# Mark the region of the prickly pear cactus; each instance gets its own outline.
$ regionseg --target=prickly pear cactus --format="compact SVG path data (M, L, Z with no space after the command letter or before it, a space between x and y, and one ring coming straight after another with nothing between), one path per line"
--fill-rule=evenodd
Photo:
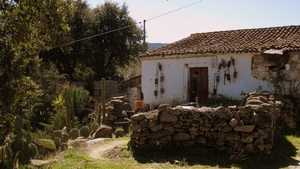
M29 153L30 151L29 144L26 142L24 142L24 147L23 151L20 152L19 157L19 163L24 164L25 164L29 163L30 159Z
M75 128L74 128L70 131L69 136L69 138L73 140L78 138L79 136L79 130Z
M61 143L61 139L57 137L55 137L54 140L54 144L55 144L57 149L60 147Z
M60 139L62 138L63 133L59 130L55 130L53 133L54 139L56 137Z
M11 146L13 153L17 153L17 152L25 150L24 149L24 141L22 140L14 140L16 141L12 142L12 148Z
M19 117L16 117L14 127L16 128L14 129L18 131L21 130L23 128L24 122L23 124L23 119Z
M90 127L90 130L94 132L97 132L95 131L99 128L99 124L97 122L93 122Z
M38 152L38 150L35 144L31 143L29 145L29 154L30 158L35 158L37 156Z
M69 139L69 135L65 133L62 135L61 142L63 143L67 143Z
M90 134L90 131L88 127L87 126L83 126L82 128L81 126L80 132L80 136L85 137L83 138L88 138Z

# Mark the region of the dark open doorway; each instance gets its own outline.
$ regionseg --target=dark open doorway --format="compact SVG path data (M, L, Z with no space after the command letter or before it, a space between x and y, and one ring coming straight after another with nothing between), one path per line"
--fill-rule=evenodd
M198 100L199 104L203 103L207 100L208 96L208 67L197 67L193 68L190 68L190 78L188 79L191 79L195 71L197 71L200 73L197 76L197 91L196 96L198 96ZM189 101L192 101L191 94L189 96ZM191 83L189 80L189 84ZM189 90L190 92L190 87Z

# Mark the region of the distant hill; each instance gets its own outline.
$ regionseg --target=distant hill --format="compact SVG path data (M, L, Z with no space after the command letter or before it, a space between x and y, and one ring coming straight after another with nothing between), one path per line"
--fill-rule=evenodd
M149 44L149 48L148 51L151 51L160 47L164 45L167 45L167 43L147 43Z

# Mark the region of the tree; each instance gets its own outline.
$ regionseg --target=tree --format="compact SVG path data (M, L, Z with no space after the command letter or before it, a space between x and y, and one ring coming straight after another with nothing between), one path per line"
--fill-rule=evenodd
M92 23L92 28L91 32L95 35L100 35L92 39L91 38L92 48L92 55L87 59L87 64L91 66L96 73L96 79L100 79L103 77L107 79L117 79L119 76L116 71L118 67L123 67L129 64L132 59L138 58L139 54L147 49L142 43L143 37L143 30L137 26L136 22L129 16L128 10L126 4L120 6L116 3L109 2L105 2L103 5L99 6L93 10Z
M75 69L81 66L81 64L90 54L90 43L86 40L79 40L90 36L90 29L91 21L90 16L91 10L88 6L86 2L81 0L77 0L72 4L73 10L68 16L68 24L70 27L70 31L68 37L72 37L69 42L61 45L69 46L71 50L64 50L58 47L53 48L49 50L44 51L39 55L45 62L50 61L57 64L56 66L61 74L68 74L71 80L77 79L74 77Z
M137 26L135 21L129 16L127 7L124 3L121 7L117 3L105 2L104 4L93 9L90 9L84 1L79 0L74 3L74 9L71 15L69 15L68 22L71 29L70 34L72 40L70 43L71 50L66 52L58 48L54 48L48 51L43 52L41 56L45 61L50 61L54 62L61 73L68 74L71 80L83 80L76 77L76 70L83 70L86 68L91 67L95 75L95 80L99 80L103 77L107 79L117 79L121 76L117 72L117 68L124 67L129 64L132 60L138 58L138 55L146 50L145 46L142 42L143 38L143 30Z
M71 0L42 1L38 0L25 1L15 0L2 0L0 3L0 36L1 34L0 43L0 120L0 142L4 139L3 137L12 130L12 120L15 115L26 117L34 108L34 99L41 95L43 91L39 89L39 85L34 82L30 77L34 72L38 70L40 61L38 54L43 50L50 48L61 43L69 41L68 38L62 39L69 30L69 28L66 22L67 15L70 11Z

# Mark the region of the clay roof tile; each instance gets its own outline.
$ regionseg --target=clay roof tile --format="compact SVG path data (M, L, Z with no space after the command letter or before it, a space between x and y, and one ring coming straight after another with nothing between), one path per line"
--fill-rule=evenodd
M166 55L180 54L197 53L225 53L248 52L260 52L261 48L268 49L278 48L278 49L286 47L285 48L290 51L299 50L300 48L300 26L286 26L282 27L259 28L251 29L244 29L238 30L222 31L190 34L190 36L152 51L149 52L142 56L153 56L161 54L162 50Z

